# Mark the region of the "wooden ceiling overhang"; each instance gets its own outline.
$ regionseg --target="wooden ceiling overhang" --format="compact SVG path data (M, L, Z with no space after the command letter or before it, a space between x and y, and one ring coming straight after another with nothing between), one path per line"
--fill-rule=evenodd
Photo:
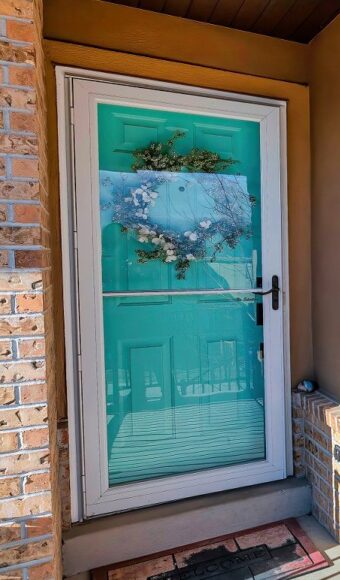
M303 43L307 43L315 36L340 13L340 0L101 0L119 4L171 15L189 19L251 32Z
M68 43L71 51L73 45L103 49L131 55L138 55L150 58L150 62L167 61L231 72L303 84L308 84L308 65L309 45L287 41L258 34L252 34L227 27L209 25L202 22L126 6L101 0L47 0L44 6L44 37L46 41L56 41L60 43ZM202 68L197 73L196 85L202 85Z

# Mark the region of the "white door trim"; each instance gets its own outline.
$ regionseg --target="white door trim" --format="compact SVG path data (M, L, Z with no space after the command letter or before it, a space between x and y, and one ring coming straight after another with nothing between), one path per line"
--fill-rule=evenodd
M85 517L93 516L236 487L280 479L291 473L290 422L281 411L286 407L286 417L290 418L290 380L289 357L286 168L285 141L285 102L239 95L112 75L101 75L82 71L83 79L75 69L59 68L57 72L60 168L66 348L67 356L67 377L70 438L72 521L79 521L82 516L81 492L85 493ZM262 194L264 200L271 200L271 228L263 227L265 231L282 238L281 250L273 252L273 245L263 238L264 286L269 286L272 274L279 274L282 291L281 309L275 313L271 309L270 298L264 301L264 316L269 323L265 327L266 359L276 360L276 368L265 368L266 384L277 384L275 397L272 401L273 392L267 389L266 398L267 409L273 407L274 412L268 416L267 449L267 460L250 464L182 475L155 481L140 482L108 489L106 452L105 405L102 389L82 389L76 370L80 370L94 386L102 384L103 354L101 319L101 276L99 260L94 260L101 240L92 219L98 209L99 195L88 185L97 181L90 178L98 170L95 147L90 151L88 147L90 129L96 130L96 117L93 106L98 100L105 101L177 110L256 120L261 124ZM84 204L78 204L82 225L74 238L70 235L73 230L73 170L70 149L70 108L73 96L67 89L71 77L75 78L77 104L74 121L77 126L76 144L78 169L77 184L92 205L92 212L83 212ZM79 324L79 316L73 316L79 298L76 294L76 280L82 289L80 304L80 319L90 316L85 327L95 329L97 340ZM277 348L278 342L282 344L281 356L271 357L270 349ZM268 223L267 203L263 203L262 218L264 224ZM84 441L81 437L83 420L87 426ZM75 262L72 257L77 245L79 262ZM91 285L91 272L95 272L96 285ZM82 353L79 350L79 329L82 336ZM80 360L82 354L81 367L77 369L76 359ZM287 463L283 451L286 446L288 454ZM81 489L80 474L86 485ZM135 86L141 87L131 98ZM289 442L285 446L285 433ZM145 499L141 505L140 495ZM94 230L93 240L90 234Z

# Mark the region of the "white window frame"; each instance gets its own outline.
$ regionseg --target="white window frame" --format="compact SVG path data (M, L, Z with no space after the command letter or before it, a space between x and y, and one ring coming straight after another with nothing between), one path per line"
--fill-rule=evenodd
M57 88L63 269L65 329L71 484L71 513L72 521L204 494L282 479L292 473L289 331L288 257L287 191L286 178L286 102L282 101L160 82L57 66ZM270 288L272 275L278 274L280 282L280 310L272 311L270 296L264 298L265 386L267 456L264 461L208 470L117 486L109 488L106 443L105 389L101 281L97 139L89 140L89 131L97 131L96 102L107 102L129 105L259 121L261 137L261 183L263 238L263 288ZM82 203L77 199L76 188L82 191ZM74 110L74 97L78 104ZM91 205L92 212L85 210Z

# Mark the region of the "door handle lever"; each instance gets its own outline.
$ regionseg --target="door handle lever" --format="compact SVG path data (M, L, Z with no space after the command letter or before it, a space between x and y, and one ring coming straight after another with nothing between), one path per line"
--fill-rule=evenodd
M256 294L260 296L264 296L267 295L272 294L272 309L274 310L278 310L279 308L279 290L280 292L279 283L279 279L277 275L273 275L275 276L272 276L272 288L266 291L257 291Z

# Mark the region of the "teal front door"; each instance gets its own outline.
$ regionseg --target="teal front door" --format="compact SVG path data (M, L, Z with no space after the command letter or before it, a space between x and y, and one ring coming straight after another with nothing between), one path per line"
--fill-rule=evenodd
M252 473L271 464L273 447L268 426L273 420L273 397L268 395L267 351L274 352L267 339L274 317L271 293L261 296L271 285L267 260L273 249L267 246L271 234L274 247L277 233L269 233L271 216L263 194L264 162L262 125L255 115L230 114L215 107L207 112L204 106L186 110L180 103L158 106L145 95L145 102L141 104L141 89L131 89L130 102L99 97L92 103L89 114L91 183L92 209L86 210L86 178L80 176L85 189L77 193L78 221L94 220L100 252L94 255L95 267L100 274L97 296L103 345L102 399L104 404L98 426L105 441L105 477L112 495L122 490L145 490L178 482L178 490L194 481L192 494L210 491L212 486L201 482L212 481L216 473L234 474L239 485L248 485L247 468ZM274 479L284 475L282 468L275 467ZM86 252L84 248L80 268L86 268ZM280 273L281 264L277 262L277 271L271 270L271 275ZM92 237L83 225L84 239ZM203 104L209 98L193 97ZM79 118L83 115L79 96ZM78 143L83 132L78 128Z
M101 206L103 294L107 402L108 458L111 485L251 461L265 459L264 398L261 298L246 292L239 294L215 294L209 291L254 288L261 275L260 131L258 122L225 119L174 112L162 112L140 108L98 104L98 128ZM176 261L165 263L160 260L138 261L138 250L151 246L138 232L159 229L181 233L212 228L215 222L225 218L219 205L225 204L225 214L239 226L243 218L248 229L231 247L216 234L207 239L208 254L191 260L184 279L177 276ZM164 171L133 172L133 152L154 143L165 143L175 132L180 130L184 136L177 141L176 152L183 155L194 148L211 151L223 158L237 161L221 174L172 171L163 182ZM141 213L142 203L135 205L131 193L154 179L155 173L159 181L152 187L157 195L146 219L139 216L137 227L122 231L131 214ZM223 245L213 259L215 241ZM234 207L229 214L227 205L232 203ZM118 207L123 202L126 215ZM138 292L138 296L129 296L128 292ZM147 295L152 290L162 295ZM182 290L180 296L169 292Z

